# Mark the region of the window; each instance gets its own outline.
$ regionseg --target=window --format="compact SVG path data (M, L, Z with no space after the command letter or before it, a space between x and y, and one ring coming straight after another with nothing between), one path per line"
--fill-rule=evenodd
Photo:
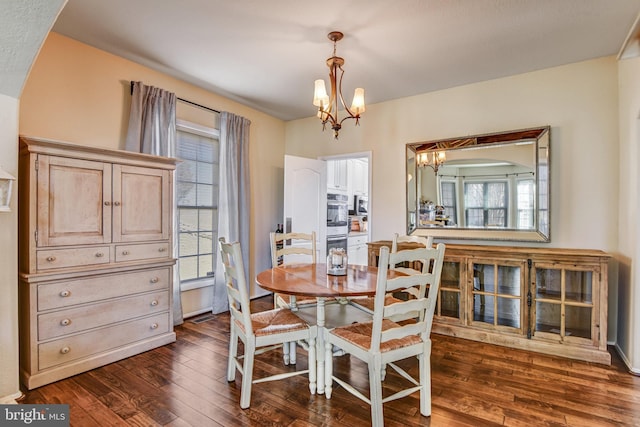
M535 196L535 185L533 179L517 180L517 229L533 229L535 225L534 222L534 212L535 204L534 200Z
M507 227L507 218L508 194L506 181L493 181L489 182L464 182L465 211L465 219L467 227L499 227L503 228Z
M441 197L442 205L444 208L444 215L449 218L454 222L458 221L457 220L457 205L456 186L455 182L441 181Z
M539 222L538 226L540 230L543 230L548 237L549 229L549 204L550 197L548 193L549 184L548 181L549 178L548 173L548 164L540 164L538 168L539 195L538 193L539 201L538 212L539 216L538 220Z
M217 240L218 164L219 143L217 131L181 122L178 126L176 148L176 155L181 161L176 168L176 186L178 226L178 259L181 287L185 290L184 282L206 281L208 285L215 274Z

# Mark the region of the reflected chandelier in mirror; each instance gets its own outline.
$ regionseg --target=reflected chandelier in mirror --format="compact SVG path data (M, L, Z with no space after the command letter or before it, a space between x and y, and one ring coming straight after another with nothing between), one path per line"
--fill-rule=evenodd
M407 191L407 234L419 234L450 239L473 239L550 242L550 187L549 176L550 144L550 126L543 127L406 144Z

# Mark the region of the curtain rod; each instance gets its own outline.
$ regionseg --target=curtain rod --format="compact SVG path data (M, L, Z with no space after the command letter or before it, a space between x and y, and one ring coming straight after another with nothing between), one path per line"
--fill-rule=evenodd
M211 112L220 113L220 111L200 104L191 101L178 97L176 97L177 100L191 105ZM131 93L133 93L133 89L134 81L130 82Z
M449 175L445 174L439 175L439 177L448 178L462 178L464 179L469 178L473 179L474 178L500 178L504 177L506 178L510 176L514 176L518 177L522 175L524 176L528 175L535 176L535 172L513 172L515 173L495 174L491 174L469 175Z

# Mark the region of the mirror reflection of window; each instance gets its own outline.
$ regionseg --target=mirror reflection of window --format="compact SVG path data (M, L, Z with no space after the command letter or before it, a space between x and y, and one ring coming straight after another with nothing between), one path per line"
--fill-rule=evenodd
M506 181L492 181L490 182L465 182L464 186L465 208L465 218L466 226L471 227L486 227L507 228L507 220L508 194Z
M535 198L535 184L533 179L523 179L517 181L517 229L534 229L534 212L535 206L534 202Z
M441 205L444 209L444 216L449 218L449 225L453 225L457 218L457 206L456 199L457 201L456 187L455 182L449 181L441 181Z

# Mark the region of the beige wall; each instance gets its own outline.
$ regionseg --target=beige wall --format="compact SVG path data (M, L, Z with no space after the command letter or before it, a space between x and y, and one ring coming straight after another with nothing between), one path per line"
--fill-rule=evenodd
M640 374L640 318L638 313L640 306L640 274L637 261L640 251L638 220L640 213L640 200L638 193L640 176L639 172L640 156L638 145L640 138L640 58L619 61L620 131L619 178L620 186L620 202L617 210L619 242L618 248L620 261L619 276L619 288L618 333L616 345L628 364L636 374Z
M281 210L279 198L284 150L284 122L260 112L177 79L55 33L50 33L34 65L25 87L20 106L20 134L59 140L85 145L116 149L123 149L128 121L131 79L175 92L177 96L221 111L229 111L251 120L250 145L252 214L251 219L251 276L270 265L268 234L280 220ZM177 103L179 117L205 124L212 119L212 114Z
M405 229L405 143L550 125L551 129L551 208L551 243L544 246L556 247L601 249L615 255L618 245L618 230L615 217L618 204L618 159L617 66L615 58L609 57L448 89L368 106L358 129L348 120L336 143L329 132L322 133L320 121L314 117L290 122L286 126L286 154L309 157L372 150L372 185L369 195L370 226L372 240L387 239L395 232L403 233ZM616 277L611 276L609 339L615 342Z
M17 243L17 190L12 193L11 212L0 212L0 292L2 296L0 300L0 361L0 403L8 403L2 400L19 397L18 368L18 325L17 302L18 298ZM18 154L17 145L19 100L0 94L0 166L14 177L18 177Z

